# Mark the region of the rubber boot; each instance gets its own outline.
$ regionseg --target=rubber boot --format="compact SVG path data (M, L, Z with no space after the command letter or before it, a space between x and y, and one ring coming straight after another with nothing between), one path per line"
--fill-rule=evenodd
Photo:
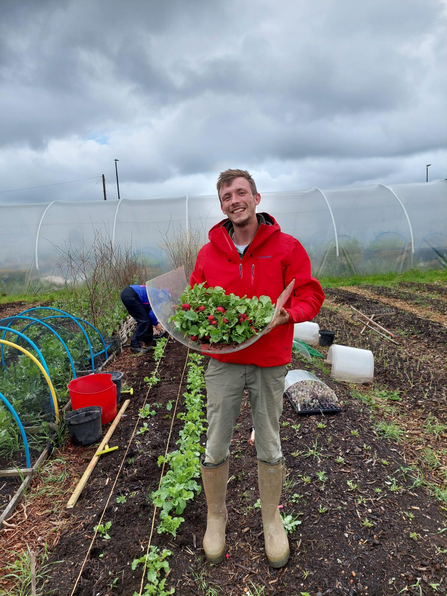
M225 553L225 532L228 516L225 502L226 496L226 491L228 479L229 459L217 467L211 467L201 466L203 484L206 497L208 511L207 516L207 526L203 541L203 546L206 557L211 564L218 564L223 560Z
M258 478L265 543L265 549L268 560L270 564L273 568L279 568L284 566L287 562L289 558L290 552L288 540L278 509L281 494L285 475L285 466L283 461L275 465L269 465L258 460Z

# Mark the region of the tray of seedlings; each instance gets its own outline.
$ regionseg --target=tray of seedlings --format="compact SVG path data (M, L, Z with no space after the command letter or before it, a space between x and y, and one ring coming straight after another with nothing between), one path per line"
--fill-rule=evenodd
M323 382L307 371L292 371L286 378L286 385L285 394L291 403L296 412L300 415L321 414L332 414L339 413L341 409L339 401L334 391ZM300 373L295 375L292 373Z

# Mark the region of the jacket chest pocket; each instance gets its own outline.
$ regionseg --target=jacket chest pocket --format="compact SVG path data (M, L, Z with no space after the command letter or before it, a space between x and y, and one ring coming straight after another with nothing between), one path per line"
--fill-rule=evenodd
M281 288L282 292L283 280L281 262L271 256L260 256L252 260L250 271L251 276L254 282L257 281L261 283L263 287L267 287L269 289L276 289Z

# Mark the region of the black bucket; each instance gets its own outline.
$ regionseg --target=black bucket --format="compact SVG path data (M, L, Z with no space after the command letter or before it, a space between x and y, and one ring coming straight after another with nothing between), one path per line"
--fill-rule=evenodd
M84 446L92 444L98 441L102 436L102 427L101 423L102 407L98 406L89 406L65 413L65 419L73 444L79 446Z
M116 385L117 395L117 404L121 403L120 402L121 396L121 387L123 375L123 373L118 371L107 371L106 370L107 374L111 374L113 383Z
M336 333L328 330L320 330L319 333L320 336L319 341L319 345L322 346L331 346L334 340L335 334Z

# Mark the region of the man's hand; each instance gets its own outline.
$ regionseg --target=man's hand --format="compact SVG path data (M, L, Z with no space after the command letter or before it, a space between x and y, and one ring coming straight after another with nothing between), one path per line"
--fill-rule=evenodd
M163 328L161 324L159 323L155 326L155 330L159 333L163 332Z
M289 322L290 316L288 312L282 307L278 312L276 316L272 322L270 326L270 331L279 325L287 324Z

